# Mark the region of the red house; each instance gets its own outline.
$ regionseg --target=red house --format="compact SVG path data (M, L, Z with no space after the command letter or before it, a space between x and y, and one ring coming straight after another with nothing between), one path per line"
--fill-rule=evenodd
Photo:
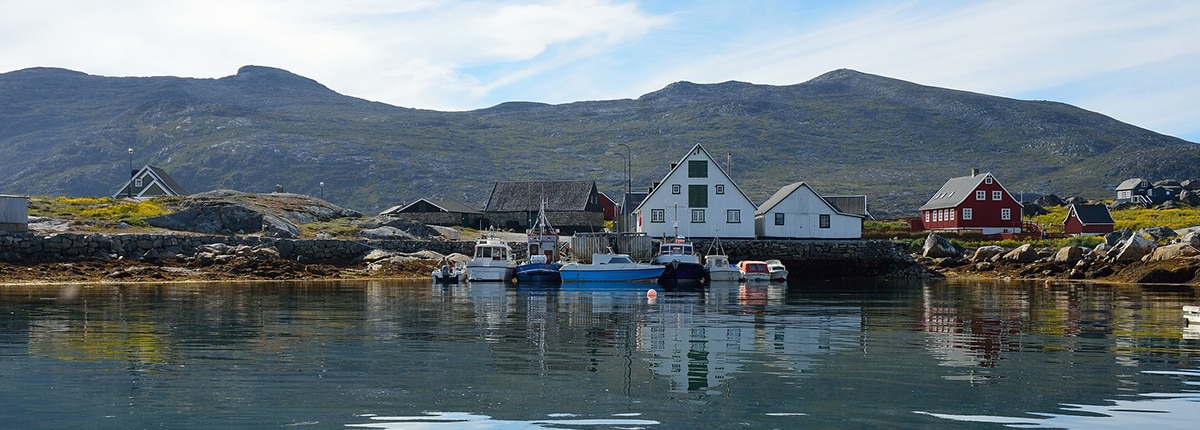
M925 230L965 230L980 231L987 236L1020 233L1022 225L1022 205L989 173L979 174L974 168L970 176L959 177L948 180L928 202L920 207L922 221Z
M1071 204L1069 208L1068 214L1063 223L1065 233L1075 235L1081 235L1085 236L1106 234L1114 231L1114 227L1115 223L1107 207L1103 204L1083 205Z
M603 209L604 215L603 214L604 220L609 221L614 220L618 214L617 211L618 210L616 202L606 195L604 192L599 193L600 203Z

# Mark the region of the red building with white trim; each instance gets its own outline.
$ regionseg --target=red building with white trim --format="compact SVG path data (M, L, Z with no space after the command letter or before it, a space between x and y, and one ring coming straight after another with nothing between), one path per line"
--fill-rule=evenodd
M974 168L970 176L959 177L948 180L928 202L920 207L922 224L925 230L939 230L948 231L966 230L979 231L986 235L998 235L1020 233L1022 226L1022 205L989 173L979 174Z
M1114 231L1115 222L1106 206L1102 204L1086 205L1071 204L1069 208L1068 214L1063 223L1065 233L1075 235L1098 235L1110 233Z

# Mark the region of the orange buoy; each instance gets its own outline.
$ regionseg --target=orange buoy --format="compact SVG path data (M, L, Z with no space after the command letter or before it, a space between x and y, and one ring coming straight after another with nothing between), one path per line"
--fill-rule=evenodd
M652 299L657 297L657 291L653 289L649 289L646 294L647 298Z

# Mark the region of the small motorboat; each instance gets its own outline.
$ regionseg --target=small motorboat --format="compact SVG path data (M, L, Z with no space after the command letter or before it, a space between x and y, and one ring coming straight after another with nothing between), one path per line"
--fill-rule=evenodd
M1200 325L1200 306L1183 306L1183 317L1188 325Z
M544 255L532 255L527 263L518 265L515 270L515 277L518 282L549 283L556 283L561 282L560 265L548 262L548 258Z
M485 237L476 241L473 258L466 263L465 277L469 281L493 281L508 282L512 280L514 271L517 264L510 246L504 241L498 238Z
M751 260L743 260L738 263L738 268L741 274L741 280L749 282L770 282L770 271L765 261Z
M444 258L441 266L433 270L431 274L432 280L436 283L457 283L462 279L463 273L462 269L455 266L453 262L447 258Z
M769 276L770 281L781 282L786 282L788 275L788 271L785 265L779 259L771 259L765 261L768 267L770 278Z
M659 280L659 284L672 285L696 283L704 283L707 278L707 274L699 256L695 251L692 243L684 238L678 236L672 241L665 241L660 244L659 251L653 258L652 263L664 266L665 270Z
M563 265L559 271L562 281L626 281L657 280L663 273L667 266L635 262L628 254L604 253L597 253L592 255L591 263L570 262Z
M731 264L720 243L719 237L714 239L704 257L704 268L707 277L710 282L735 282L741 279L741 273L737 266Z
M527 250L528 260L521 263L515 269L515 277L518 282L555 283L561 282L559 271L561 265L553 261L558 253L558 243L559 231L552 227L545 213L546 200L542 199L537 220L532 228L527 230Z

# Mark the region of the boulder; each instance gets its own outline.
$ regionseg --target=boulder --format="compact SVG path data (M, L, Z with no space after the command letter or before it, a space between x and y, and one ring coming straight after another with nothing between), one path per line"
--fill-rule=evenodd
M1037 252L1031 244L1024 244L1012 250L1005 254L1000 258L1003 260L1020 263L1032 263L1040 258Z
M1111 211L1137 208L1143 207L1139 204L1127 201L1123 202L1114 201L1108 206Z
M1074 264L1083 260L1084 255L1088 250L1085 248L1077 246L1067 246L1059 249L1053 257L1053 261L1058 262L1062 262Z
M1176 237L1177 233L1171 228L1164 226L1159 226L1155 227L1149 227L1138 230L1134 235L1137 236L1144 236L1156 242L1161 242Z
M1155 209L1159 210L1176 209L1180 208L1179 204L1174 200L1168 200L1154 207Z
M1072 196L1067 198L1063 200L1064 205L1070 205L1074 204L1077 205L1088 204L1089 200L1085 198L1078 196Z
M295 238L299 236L299 227L296 225L273 215L265 214L262 217L262 223L261 230L263 234L270 237L285 238Z
M1154 249L1150 254L1145 257L1145 261L1159 261L1180 258L1191 258L1200 255L1200 250L1189 244L1181 243L1169 244L1171 245L1160 246Z
M1111 260L1121 262L1136 261L1141 259L1152 252L1156 246L1155 243L1139 235L1133 235L1112 249L1108 254Z
M1152 185L1156 187L1181 187L1181 182L1177 180L1173 179L1166 179L1153 182Z
M1111 248L1124 241L1133 235L1132 229L1127 228L1121 229L1105 234L1104 238L1105 240L1104 244Z
M1200 191L1190 190L1183 190L1174 198L1177 202L1191 206L1200 206Z
M1043 215L1047 214L1048 212L1043 206L1035 203L1030 203L1023 206L1022 210L1022 214L1027 217Z
M977 262L990 260L997 255L1003 254L1009 250L1007 248L995 245L988 245L977 248L970 260Z
M1059 206L1063 205L1062 199L1057 196L1053 194L1049 194L1039 198L1034 201L1035 204L1042 207Z
M1191 179L1185 180L1180 182L1180 187L1186 190L1196 191L1200 191L1200 179Z
M370 239L410 240L417 239L416 237L403 230L390 226L382 226L378 228L360 230L359 235L362 237Z
M921 255L930 258L937 258L954 257L960 254L948 240L931 232L926 238Z
M239 231L248 232L256 232L261 230L263 226L263 215L259 212L238 204L226 201L207 201L199 202L188 208L175 213L144 219L148 224L155 227L173 230L210 234L232 234Z
M1180 238L1177 242L1188 244L1199 249L1200 249L1200 231L1191 231Z

